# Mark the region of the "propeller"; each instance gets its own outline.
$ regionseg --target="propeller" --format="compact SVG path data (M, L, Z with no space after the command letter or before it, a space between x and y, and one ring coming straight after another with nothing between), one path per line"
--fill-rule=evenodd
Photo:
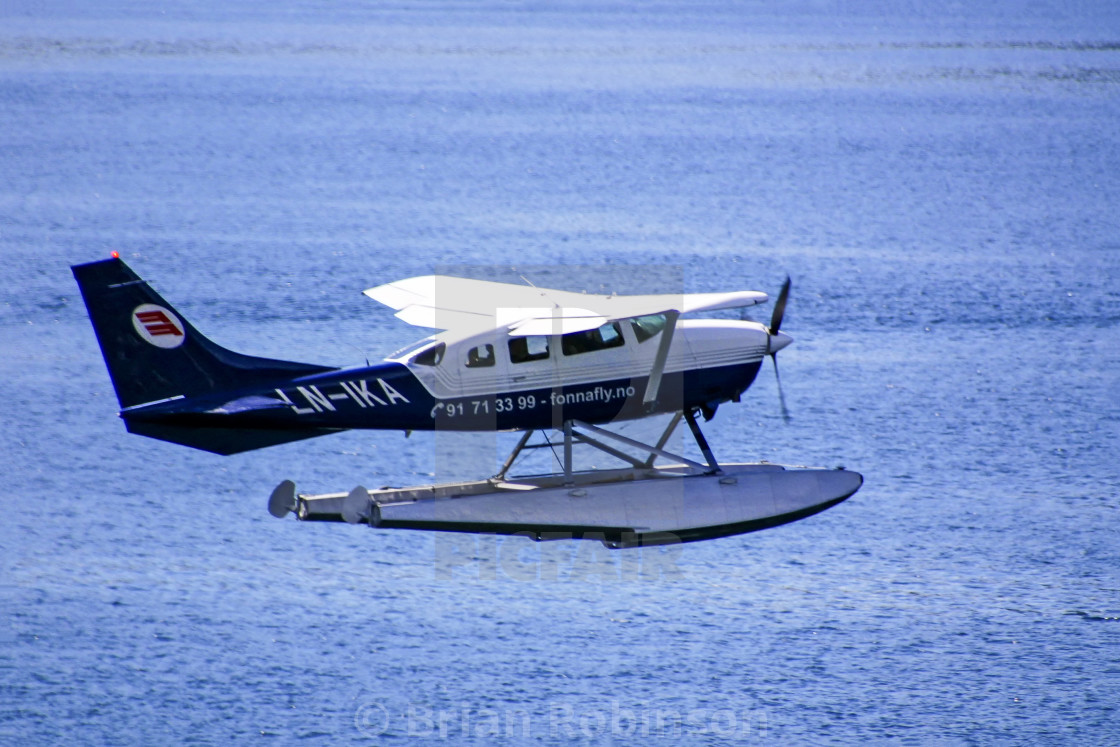
M769 327L769 331L772 336L778 334L784 314L789 295L791 284L791 278L787 275L781 289L773 311Z
M788 424L790 421L790 417L781 383L777 360L778 349L771 348L771 342L779 333L789 295L791 284L791 278L787 275L774 306L768 330L767 347L767 353L772 358L777 386L781 404L783 421Z

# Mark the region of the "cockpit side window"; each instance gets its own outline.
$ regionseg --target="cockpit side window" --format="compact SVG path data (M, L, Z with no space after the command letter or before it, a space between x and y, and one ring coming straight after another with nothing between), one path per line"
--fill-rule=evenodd
M511 338L508 344L511 362L515 364L545 359L549 358L549 338L545 336L530 335L532 336L515 337Z
M561 341L562 352L566 356L576 355L611 348L624 346L625 342L621 332L621 328L617 322L611 322L596 329L566 334L562 336Z
M466 368L478 368L491 367L495 366L495 352L492 344L484 344L470 349L467 354Z
M421 352L414 357L411 362L418 365L429 366L436 366L442 361L446 348L445 344L441 342L436 345Z
M632 318L631 322L634 333L639 343L646 341L656 335L663 330L666 324L666 314L655 314Z

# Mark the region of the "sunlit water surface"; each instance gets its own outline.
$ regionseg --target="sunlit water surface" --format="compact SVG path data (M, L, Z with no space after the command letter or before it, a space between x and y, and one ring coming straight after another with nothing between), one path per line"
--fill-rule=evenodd
M1108 3L992 3L945 10L828 2L763 7L589 3L540 6L404 3L382 12L360 4L53 5L13 2L0 11L0 441L5 456L0 541L0 743L220 743L264 735L284 742L339 744L390 740L618 742L649 737L718 744L737 738L780 743L1107 743L1120 741L1120 514L1120 218L1120 14ZM789 272L795 290L783 328L797 340L780 358L791 421L785 425L769 366L739 405L724 406L706 430L719 457L856 468L867 480L854 499L809 520L766 532L656 551L611 552L591 543L459 538L272 520L264 502L281 478L312 492L479 476L496 468L506 437L356 432L224 458L126 434L68 265L116 251L219 343L260 355L347 365L381 357L420 335L358 292L368 286L444 268L574 289L655 292L777 288Z

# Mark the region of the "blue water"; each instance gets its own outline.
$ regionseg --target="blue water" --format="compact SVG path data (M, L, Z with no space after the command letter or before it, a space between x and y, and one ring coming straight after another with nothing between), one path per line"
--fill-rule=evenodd
M1105 2L879 3L393 3L34 3L11 0L0 7L0 469L0 743L349 743L666 741L775 743L1107 744L1120 739L1120 138L1120 6ZM653 291L775 290L788 272L795 288L783 328L797 339L780 360L792 421L784 425L769 369L738 405L724 406L706 430L719 457L857 468L867 483L851 500L814 518L769 531L658 551L609 552L594 544L447 537L272 520L264 502L281 478L312 492L480 475L503 446L491 437L357 432L224 458L126 434L68 264L106 257L114 249L217 342L258 355L345 365L380 357L419 336L358 292L374 284L444 268L566 287Z

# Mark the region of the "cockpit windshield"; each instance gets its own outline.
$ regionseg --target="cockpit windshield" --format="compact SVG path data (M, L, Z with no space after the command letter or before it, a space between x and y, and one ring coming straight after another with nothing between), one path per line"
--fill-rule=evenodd
M663 330L666 324L666 315L662 313L658 314L642 316L631 319L631 324L635 335L639 343L643 342L653 337Z

